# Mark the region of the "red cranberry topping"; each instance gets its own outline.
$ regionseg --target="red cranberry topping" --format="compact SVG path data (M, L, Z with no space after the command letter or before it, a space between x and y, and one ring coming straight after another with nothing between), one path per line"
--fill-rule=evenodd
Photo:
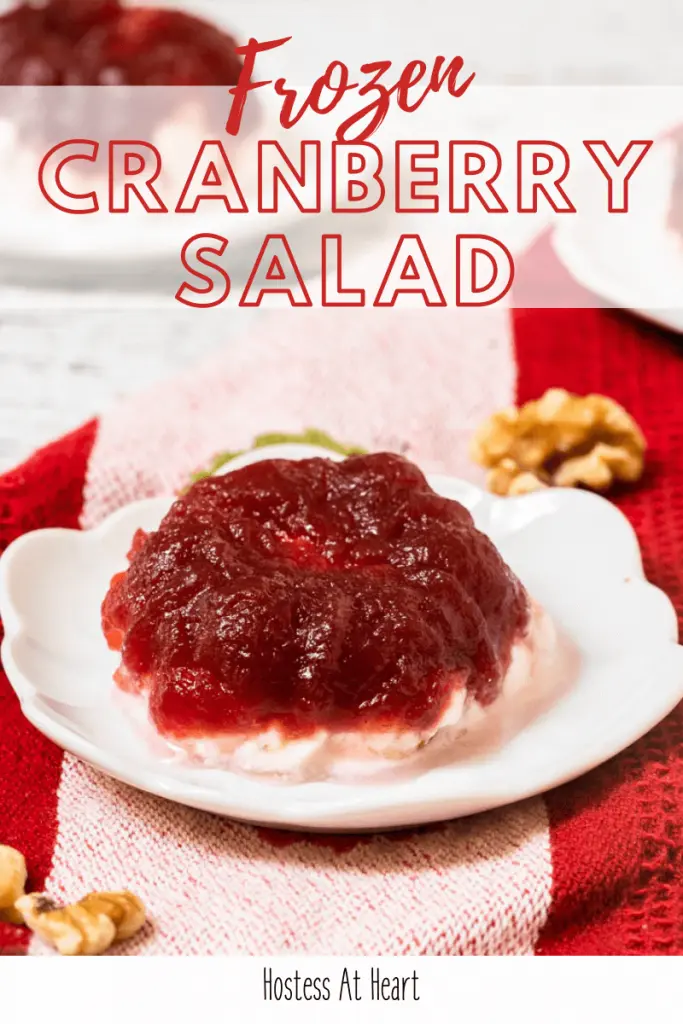
M513 643L528 624L528 601L524 589L461 504L435 494L418 468L400 456L382 453L345 459L266 460L197 483L172 506L156 533L136 537L127 571L115 576L103 605L103 628L111 647L122 652L121 682L128 688L149 690L152 719L161 732L177 736L233 731L253 733L277 724L289 735L305 735L322 726L332 730L429 728L437 724L457 687L463 686L484 705L497 697Z
M0 85L185 85L202 86L235 85L242 65L233 38L213 25L183 11L149 7L128 7L115 0L48 0L43 4L22 3L0 17Z

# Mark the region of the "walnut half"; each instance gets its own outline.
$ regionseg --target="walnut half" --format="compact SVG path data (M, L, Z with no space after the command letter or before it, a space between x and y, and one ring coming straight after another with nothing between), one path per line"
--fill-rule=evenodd
M143 926L146 916L144 907L140 900L130 892L112 892L91 893L75 904L68 906L59 906L43 894L34 893L20 897L16 903L17 910L22 914L25 924L43 939L49 942L63 955L96 955L104 952L114 943L131 937Z
M24 893L27 877L27 869L25 859L20 852L11 847L0 845L0 919L15 924L24 923L21 914L16 911L14 904Z
M476 462L488 469L487 485L493 493L510 496L522 494L550 486L568 487L581 486L604 492L617 481L636 482L644 469L645 438L634 420L617 402L603 395L576 396L561 388L552 388L536 401L531 401L519 408L508 408L495 413L479 427L472 440L471 455Z

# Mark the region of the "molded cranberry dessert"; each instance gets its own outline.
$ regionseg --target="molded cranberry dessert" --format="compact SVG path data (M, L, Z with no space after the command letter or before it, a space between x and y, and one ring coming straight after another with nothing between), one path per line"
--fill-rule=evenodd
M471 515L461 504L434 493L419 468L398 455L382 453L344 459L264 460L197 483L173 504L156 533L135 535L128 569L114 578L102 608L102 624L109 646L123 656L116 680L123 689L145 694L157 730L197 754L232 752L243 745L280 751L291 741L305 741L317 749L329 739L351 741L356 753L364 741L376 753L394 757L413 751L473 703L484 708L496 700L510 668L514 645L527 643L533 614L526 592L489 539L475 528Z
M233 38L213 25L184 11L142 6L127 6L116 0L46 0L42 3L23 2L0 17L0 85L181 85L190 86L235 85L242 67Z

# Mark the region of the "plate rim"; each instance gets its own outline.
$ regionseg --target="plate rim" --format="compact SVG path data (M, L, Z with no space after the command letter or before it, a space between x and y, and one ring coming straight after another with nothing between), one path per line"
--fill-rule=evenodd
M609 280L598 272L594 272L594 267L585 257L585 252L576 241L577 230L575 225L569 222L560 222L550 230L550 241L554 252L560 262L577 283L613 308L627 311L645 321L678 335L683 335L683 321L678 321L668 316L666 310L657 308L647 309L626 304L622 300L623 296L617 295L618 289L613 288Z

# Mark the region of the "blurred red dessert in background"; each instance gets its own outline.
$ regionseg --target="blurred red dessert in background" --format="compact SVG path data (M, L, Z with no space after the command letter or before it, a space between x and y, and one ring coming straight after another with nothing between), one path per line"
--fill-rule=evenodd
M30 87L0 92L0 115L13 131L10 156L24 143L33 158L36 151L45 150L67 138L126 139L139 138L155 142L158 130L179 129L178 137L169 136L182 164L186 157L188 128L200 140L223 131L231 100L226 90L237 83L243 65L233 36L223 29L183 10L125 3L120 0L43 0L21 3L0 16L0 85ZM251 132L261 118L258 100L251 96L242 120L241 137ZM94 166L81 160L78 173L87 176L96 172ZM84 87L67 92L46 87ZM143 100L136 87L148 87ZM92 86L119 87L104 90Z
M41 4L21 3L0 17L0 85L107 85L206 86L235 85L242 67L233 37L215 26L185 11L143 6L129 6L116 0L47 0Z

